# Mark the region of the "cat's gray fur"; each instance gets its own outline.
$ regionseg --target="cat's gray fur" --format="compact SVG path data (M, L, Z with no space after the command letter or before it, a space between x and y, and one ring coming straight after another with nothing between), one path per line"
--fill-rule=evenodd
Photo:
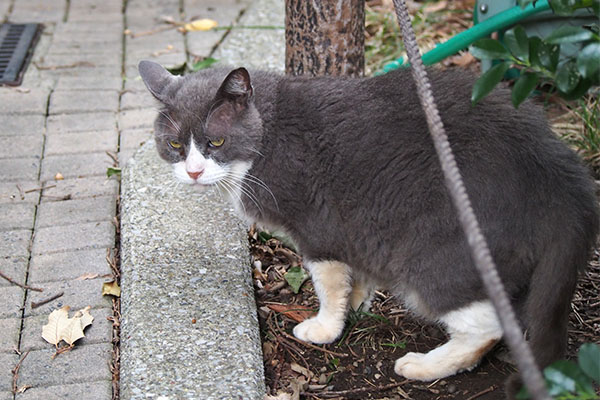
M313 260L338 260L397 294L416 293L421 301L416 312L433 319L487 297L474 265L449 197L410 72L398 70L378 77L361 79L288 77L252 70L249 77L237 70L212 69L175 79L154 64L142 62L140 72L150 90L162 102L163 113L156 119L156 142L161 157L172 163L185 158L190 134L199 149L219 163L242 159L253 163L249 172L266 184L273 194L248 179L255 201L243 195L243 205L250 219L264 225L283 229L294 239L304 257ZM567 315L578 274L585 266L599 229L598 207L593 182L577 156L555 137L543 116L543 110L526 101L516 111L508 101L508 91L499 89L475 107L470 104L472 78L467 72L429 72L434 94L469 195L503 281L527 332L537 361L542 367L563 356L566 346ZM225 137L225 145L217 149L207 147L209 137ZM208 114L221 104L232 104L216 121ZM179 137L184 146L179 152L169 147L165 138ZM179 132L168 119L175 121L180 128Z

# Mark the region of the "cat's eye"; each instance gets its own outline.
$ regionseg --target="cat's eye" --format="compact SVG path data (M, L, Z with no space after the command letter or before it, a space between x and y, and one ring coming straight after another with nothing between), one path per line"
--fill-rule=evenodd
M225 140L223 139L225 138L217 138L219 139L214 139L209 141L209 146L212 147L219 147L223 145Z
M169 141L169 145L173 148L176 149L180 149L182 147L181 143L180 143L177 141L171 140L173 141Z

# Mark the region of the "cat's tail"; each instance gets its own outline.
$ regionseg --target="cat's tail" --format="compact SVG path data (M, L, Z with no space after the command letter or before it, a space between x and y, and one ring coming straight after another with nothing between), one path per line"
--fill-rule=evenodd
M564 357L567 347L567 339L568 317L571 307L571 301L579 273L583 271L587 265L591 250L595 243L598 234L599 226L597 210L592 208L586 216L585 220L579 219L579 224L572 220L570 222L571 232L566 226L562 226L563 230L545 251L533 272L528 293L524 305L522 317L529 343L538 366L542 369L555 361ZM514 398L521 386L521 381L518 374L514 374L507 382L506 387L508 398Z

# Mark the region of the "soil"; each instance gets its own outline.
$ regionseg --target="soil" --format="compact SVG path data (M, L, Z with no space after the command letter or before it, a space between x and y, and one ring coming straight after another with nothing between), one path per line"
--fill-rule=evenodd
M446 335L440 328L418 319L407 311L388 292L377 292L370 311L350 312L342 338L333 344L316 346L304 343L293 336L292 329L298 323L318 311L318 302L310 280L306 281L296 294L286 281L283 275L291 268L301 265L301 258L278 240L252 229L249 233L252 255L255 261L254 279L263 347L266 382L268 393L278 400L286 397L275 397L287 392L294 399L438 399L489 400L504 399L503 382L515 369L510 363L507 349L502 343L495 347L474 370L429 383L406 380L393 372L394 361L409 351L426 352L447 341ZM600 267L597 250L588 270L581 279L574 297L569 330L568 358L574 358L580 345L585 342L600 343Z

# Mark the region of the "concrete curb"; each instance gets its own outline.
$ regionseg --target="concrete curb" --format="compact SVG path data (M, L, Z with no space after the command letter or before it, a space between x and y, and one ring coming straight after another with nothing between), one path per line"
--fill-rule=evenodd
M265 393L261 346L247 250L246 230L234 215L231 207L214 191L198 193L183 185L176 185L170 166L160 161L153 142L148 142L134 157L123 171L121 209L122 294L121 313L121 399L160 398L222 399L227 398L262 399ZM234 30L212 55L224 64L283 70L283 30ZM284 26L283 0L256 0L239 21L243 25L265 25ZM248 62L241 58L248 55Z

